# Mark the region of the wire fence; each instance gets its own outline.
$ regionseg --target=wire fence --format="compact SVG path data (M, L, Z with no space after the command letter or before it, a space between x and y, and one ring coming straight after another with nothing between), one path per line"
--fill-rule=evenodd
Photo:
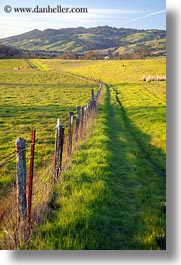
M53 188L56 183L61 181L61 176L64 171L66 171L70 164L72 154L77 148L81 139L82 141L92 126L93 120L97 113L101 97L103 85L101 81L95 95L94 88L91 92L91 100L84 106L77 106L75 111L69 112L66 117L57 119L57 123L55 127L55 132L52 132L52 137L54 134L54 142L50 136L46 139L39 139L36 142L36 131L32 129L31 143L21 138L16 139L16 150L10 153L1 159L0 160L0 169L4 168L12 161L16 161L14 170L16 182L15 181L7 196L1 198L0 201L0 249L19 249L21 245L26 243L26 241L30 239L34 226L38 225L44 216L49 213L50 207L48 207L48 203L53 199ZM53 150L49 155L39 161L35 168L35 164L38 152L43 151L43 143L54 145Z

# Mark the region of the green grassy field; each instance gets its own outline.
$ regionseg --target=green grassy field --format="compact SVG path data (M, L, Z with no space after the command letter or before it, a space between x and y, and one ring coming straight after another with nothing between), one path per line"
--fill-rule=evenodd
M79 62L71 61L67 62L67 61L58 62L53 65L61 70L63 69L72 73L99 79L108 84L109 84L110 90L116 93L117 99L124 107L128 116L133 124L141 131L148 135L153 146L158 147L166 154L166 118L165 114L166 108L166 82L145 82L141 81L141 77L152 75L152 76L165 75L166 71L166 61L164 57L159 59L119 61L77 61ZM51 67L52 61L47 60L46 65Z
M45 65L41 63L41 60L33 60L29 62L22 60L0 60L0 92L1 96L0 101L0 164L9 159L8 155L14 151L15 151L15 142L16 138L21 137L27 139L27 156L29 155L28 151L30 146L31 134L32 129L36 130L37 139L36 150L36 169L40 168L42 161L46 160L49 155L53 155L56 121L58 117L63 122L66 118L69 111L75 111L77 105L86 105L91 95L90 91L93 88L97 89L98 85L93 82L81 79L75 76L69 75L65 73L60 73L55 69L45 67ZM8 187L11 188L12 184L15 179L16 172L15 163L15 155L13 161L8 162L7 165L0 168L0 197L7 193ZM18 68L20 70L12 70Z
M100 79L105 83L98 115L88 138L81 142L79 150L74 153L70 167L62 176L62 182L55 187L54 193L55 201L49 204L50 210L35 231L34 235L29 244L22 245L22 249L138 249L158 250L166 248L166 216L165 212L166 192L166 183L165 176L166 164L166 82L145 82L141 81L142 75L164 75L166 71L166 62L164 58L157 59L130 61L72 61L50 60L31 60L36 69L23 70L29 73L29 82L34 75L34 80L39 79L37 87L45 100L52 104L52 92L56 87L60 93L60 79L66 85L70 77L69 73L73 74L77 85L83 82L89 90L89 82L75 76L78 75L90 78ZM68 93L73 85L67 84L67 97L62 106L62 111L68 111L66 104L71 94L70 108L71 106L73 93ZM56 119L51 111L44 120L45 124L48 119ZM14 79L18 86L18 79L21 73L17 71L14 75ZM48 95L47 99L40 88L43 83ZM51 72L55 76L59 81L52 82ZM41 114L43 107L37 108L37 115ZM3 82L10 83L5 76ZM30 113L26 112L26 119L27 121ZM35 102L36 94L34 91L34 98L32 102ZM42 125L37 122L37 129ZM82 103L87 97L82 97ZM38 99L36 104L42 104ZM7 121L4 127L8 128ZM76 88L77 94L81 92ZM16 115L13 120L17 122ZM7 68L7 75L10 75Z

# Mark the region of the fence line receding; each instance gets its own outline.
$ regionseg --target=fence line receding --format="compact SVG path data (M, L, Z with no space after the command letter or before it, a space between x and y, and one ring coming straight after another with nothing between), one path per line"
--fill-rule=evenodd
M12 191L4 201L3 205L7 205L0 211L0 222L2 223L3 227L0 232L3 236L0 237L1 240L0 245L1 249L18 249L22 242L26 241L30 236L32 227L40 221L47 208L47 203L51 196L54 184L61 181L61 175L68 167L71 160L71 156L74 150L76 150L79 143L90 129L92 125L92 122L97 113L103 84L99 81L99 87L95 96L94 88L91 91L91 100L84 106L77 106L75 111L69 112L67 119L68 123L62 124L65 123L58 118L55 128L55 137L54 152L52 155L52 161L50 161L43 176L38 175L34 166L36 159L36 149L38 152L38 145L35 149L36 144L35 137L35 130L32 130L30 150L29 151L26 143L26 139L21 138L17 138L15 143L16 151L9 156L12 161L12 155L16 155L16 184ZM7 162L0 164L0 168L6 165L8 161ZM29 167L29 172L27 175L27 167Z

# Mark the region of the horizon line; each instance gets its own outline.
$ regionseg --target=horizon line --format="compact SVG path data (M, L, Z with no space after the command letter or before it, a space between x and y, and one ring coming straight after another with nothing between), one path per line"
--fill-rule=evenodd
M86 27L84 26L70 27L55 28L50 28L42 29L42 30L37 28L31 29L33 30L25 31L25 32L14 35L12 35L7 37L3 37L1 38L0 36L0 40L13 37L21 35L28 33L29 33L36 30L42 32L46 31L47 30L55 30L57 31L63 29L76 29L81 28L88 29L102 27L106 27L120 29L124 28L125 29L131 29L139 31L156 30L162 31L166 31L166 29L151 28L145 29L129 27L125 27L121 26L121 27L105 25L104 26L98 25L99 26ZM146 16L151 16L149 15L148 15ZM128 23L131 21L127 22Z

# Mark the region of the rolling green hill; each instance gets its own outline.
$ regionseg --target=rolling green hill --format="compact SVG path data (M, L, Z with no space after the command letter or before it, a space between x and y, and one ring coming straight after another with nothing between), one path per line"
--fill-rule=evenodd
M30 51L62 52L70 52L70 51L74 53L83 54L87 51L94 51L99 53L105 55L112 53L114 55L115 53L120 54L130 54L134 53L136 49L143 46L150 50L151 55L157 54L158 55L165 55L166 51L166 31L162 30L142 30L122 28L118 28L106 26L97 26L99 27L87 28L82 27L74 28L69 28L56 30L54 29L47 29L43 31L36 29L30 32L19 35L6 38L0 40L0 44L9 45L19 49Z

